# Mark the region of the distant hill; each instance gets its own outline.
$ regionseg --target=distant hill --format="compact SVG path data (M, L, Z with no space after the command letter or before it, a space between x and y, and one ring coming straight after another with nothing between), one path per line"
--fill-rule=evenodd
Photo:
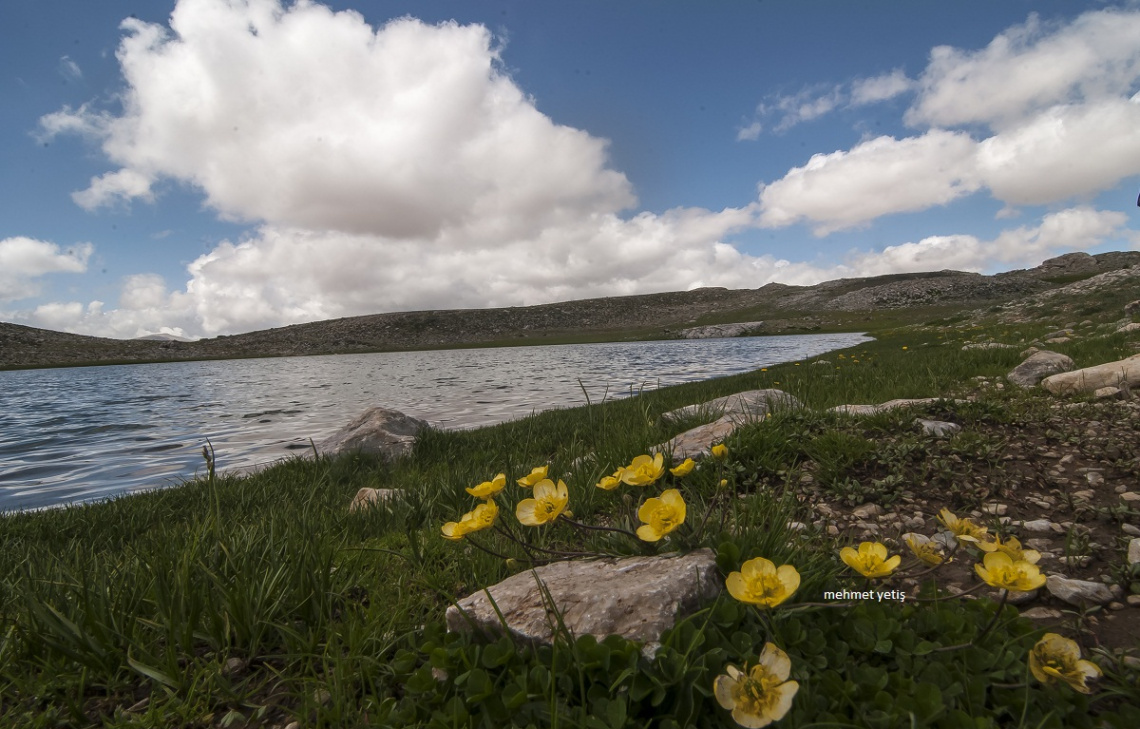
M152 334L134 338L132 341L171 341L186 342L197 341L193 339L170 334L163 334Z
M945 271L834 280L807 287L771 283L757 289L700 288L692 291L581 300L525 307L387 313L322 321L195 341L155 336L132 340L105 339L0 323L0 368L65 366L69 365L322 354L501 345L674 338L684 329L702 325L763 321L754 331L769 334L862 330L868 321L910 323L982 306L1010 305L1113 271L1133 269L1140 283L1140 252L1111 252L1093 256L1077 252L1046 261L1036 268L992 275Z

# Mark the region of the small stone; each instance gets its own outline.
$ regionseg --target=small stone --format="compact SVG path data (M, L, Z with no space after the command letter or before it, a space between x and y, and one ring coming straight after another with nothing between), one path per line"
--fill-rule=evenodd
M1140 595L1135 594L1127 596L1126 601L1128 606L1135 607L1140 607Z
M1140 527L1130 524L1123 524L1121 527L1121 531L1131 536L1140 536Z
M286 725L285 725L284 729L300 729L300 723L297 721L293 721Z
M1008 592L1007 602L1014 605L1022 605L1031 602L1037 598L1038 594L1038 590L1024 591L1020 591L1012 590Z
M864 520L882 514L883 512L882 508L878 505L873 503L866 503L857 507L852 511L852 515L858 519Z
M1124 485L1117 485L1114 489L1115 494L1122 494L1128 492L1128 487Z
M1036 520L1022 522L1020 525L1025 531L1036 534L1042 534L1055 533L1059 534L1064 533L1065 529L1058 524L1056 524L1046 519L1038 519Z
M230 657L224 664L222 670L224 676L231 677L244 671L248 664L245 660L237 657Z
M1087 604L1096 604L1100 605L1113 601L1113 595L1107 586L1102 583L1065 578L1059 575L1050 575L1047 579L1046 586L1049 592L1054 596L1072 605L1081 606Z
M1036 538L1031 538L1026 540L1026 545L1032 549L1040 551L1046 551L1052 548L1052 539Z
M363 487L358 491L350 505L349 510L353 512L363 511L373 505L380 506L394 498L399 492L394 489L386 489Z
M828 526L826 530L828 535L833 536L838 536L840 532L836 525L833 524Z
M1130 565L1140 564L1140 537L1130 540L1127 552L1127 563Z
M1063 615L1061 611L1055 609L1039 606L1027 610L1021 613L1022 616L1030 619L1041 620L1060 619Z
M807 525L801 522L796 521L788 522L788 528L793 531L801 531L807 529Z
M1090 556L1080 555L1075 555L1071 556L1062 556L1059 561L1069 567L1086 567L1091 563L1092 559Z
M1120 494L1120 500L1130 503L1140 502L1140 493L1130 491L1126 491Z
M314 691L312 696L314 703L322 705L329 703L332 698L331 692L323 688L319 688Z
M1094 487L1103 484L1104 480L1102 473L1091 471L1086 473L1086 479L1089 485Z
M907 529L922 529L925 525L925 520L921 517L915 516L917 517L912 517L905 520L904 525Z
M1110 610L1117 611L1125 609L1126 605L1119 602L1114 601L1107 604L1107 608Z
M1088 489L1086 490L1076 491L1072 493L1073 498L1079 500L1084 501L1088 501L1092 500L1095 496L1095 491Z
M949 437L961 431L961 426L955 423L917 418L914 422L922 427L923 434L941 438Z
M1008 505L995 502L993 503L988 503L983 506L983 512L990 515L1004 516L1008 510Z
M1140 657L1132 656L1125 656L1122 661L1124 666L1130 669L1135 670L1140 670Z
M1119 398L1123 392L1118 387L1112 386L1107 386L1094 390L1092 394L1094 398L1099 399Z

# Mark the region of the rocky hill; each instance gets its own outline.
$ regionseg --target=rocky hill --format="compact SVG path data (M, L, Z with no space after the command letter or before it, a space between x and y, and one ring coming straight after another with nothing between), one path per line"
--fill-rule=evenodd
M869 314L885 312L920 313L1016 303L1113 271L1140 272L1140 252L1115 252L1096 255L1073 253L1046 261L1038 267L989 276L951 271L834 280L808 287L771 284L755 289L700 288L692 291L572 301L528 307L401 312L328 320L196 341L119 340L82 336L0 322L0 368L38 367L135 362L364 352L491 345L679 337L682 330L701 325L741 322L763 322L749 331L771 333L858 329Z

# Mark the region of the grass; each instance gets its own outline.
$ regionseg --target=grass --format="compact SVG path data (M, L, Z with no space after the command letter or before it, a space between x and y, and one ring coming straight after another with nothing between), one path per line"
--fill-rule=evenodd
M517 572L520 566L439 537L440 525L472 508L464 489L503 471L513 480L545 462L570 488L575 520L611 524L627 510L625 494L593 488L600 477L694 423L663 423L666 411L744 390L769 387L795 394L809 409L781 413L731 436L729 462L704 466L680 483L693 515L724 508L701 535L678 533L681 543L712 547L725 574L757 554L798 567L805 596L845 582L833 539L818 529L790 530L789 521L812 522L797 485L809 464L816 486L839 501L891 504L905 492L945 489L963 480L962 460L989 468L1000 460L1001 440L986 434L931 444L910 432L914 414L886 413L858 421L825 412L834 405L953 395L979 376L1001 376L1019 362L1018 350L960 350L964 342L990 339L1025 345L1057 323L1010 326L994 316L980 325L937 312L945 321L881 329L874 342L804 361L562 410L473 431L425 432L409 458L390 464L359 456L293 460L247 477L208 476L180 486L57 511L0 515L0 727L287 727L454 726L729 726L711 695L712 679L729 663L753 662L763 642L774 641L791 654L801 689L785 726L1136 726L1140 690L1135 672L1113 669L1092 701L1067 689L1044 689L1026 676L1024 652L1040 634L1011 607L984 601L923 605L860 604L836 620L836 608L795 608L763 616L725 597L679 624L652 662L625 640L560 637L551 647L527 648L443 632L441 614L452 601ZM959 420L1002 427L1042 416L1043 398L1002 391L953 409ZM560 526L529 532L539 548L629 554L668 549ZM1123 334L1059 344L1081 367L1132 354ZM349 514L347 503L364 486L400 489L401 497L386 506ZM496 534L481 540L493 551L524 557L507 539ZM999 621L986 642L970 646L991 620Z

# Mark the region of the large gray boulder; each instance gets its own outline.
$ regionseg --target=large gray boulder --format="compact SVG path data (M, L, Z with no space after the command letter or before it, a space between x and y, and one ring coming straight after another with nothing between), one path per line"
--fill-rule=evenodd
M721 442L742 425L761 421L772 410L780 408L803 408L802 403L792 395L777 389L763 389L738 393L703 403L684 407L661 415L661 420L675 422L686 418L702 416L716 418L713 421L681 433L665 443L659 444L649 449L653 453L661 452L672 453L674 461L685 458L698 458L708 455L713 445Z
M682 338L689 339L720 338L746 336L762 330L764 325L764 321L754 321L717 325L707 325L684 329L679 332Z
M1050 376L1041 381L1040 385L1055 395L1075 395L1090 394L1103 387L1133 387L1140 384L1140 353L1125 359L1096 366Z
M551 643L558 621L554 611L574 637L591 634L600 640L611 634L652 645L675 624L676 619L695 612L701 605L715 598L724 587L716 565L714 553L708 548L686 554L557 562L516 574L497 584L460 600L446 611L446 625L451 632L478 629L497 634L503 633L503 624L490 600L502 614L508 634L522 642Z
M393 409L372 407L321 443L318 448L322 453L331 454L355 451L379 455L386 459L391 460L410 454L417 434L429 425L426 421L409 416Z
M1018 387L1029 388L1036 386L1041 380L1051 375L1071 371L1075 365L1072 359L1066 355L1046 350L1040 350L1029 355L1023 362L1008 373L1007 380Z

